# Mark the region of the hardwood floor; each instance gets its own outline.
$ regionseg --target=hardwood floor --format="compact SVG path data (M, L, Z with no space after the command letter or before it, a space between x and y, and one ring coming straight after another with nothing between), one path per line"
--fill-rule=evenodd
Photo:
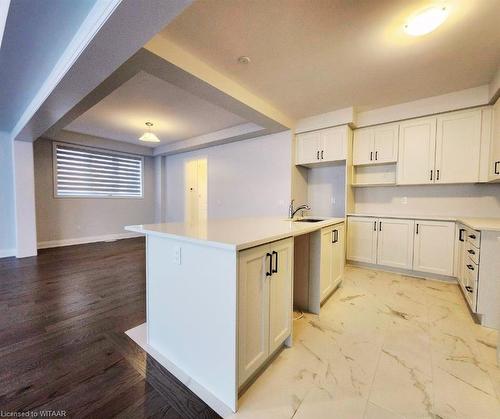
M52 410L65 410L67 417L83 418L88 417L108 418L112 417L135 418L157 417L172 418L215 418L219 416L125 335L124 331L145 322L145 267L144 238L41 250L39 256L25 259L5 258L0 261L0 410L4 412L18 412Z

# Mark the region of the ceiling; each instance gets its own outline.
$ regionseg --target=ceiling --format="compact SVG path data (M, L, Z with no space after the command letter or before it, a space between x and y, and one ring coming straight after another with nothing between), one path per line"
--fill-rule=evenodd
M66 130L94 136L133 143L153 147L163 144L190 138L220 130L242 124L248 121L236 115L190 93L170 83L155 77L141 70L140 72L123 84L102 100L65 127ZM154 124L152 131L159 137L162 143L151 143L141 142L137 139L144 133L146 120Z
M356 1L326 0L305 1L299 0L231 0L196 1L158 35L171 41L272 104L278 109L293 118L301 118L355 105L358 110L367 110L487 84L492 78L500 61L500 0L439 0L360 0ZM408 17L418 11L435 4L445 4L449 11L449 18L434 32L422 37L410 37L402 31ZM237 58L243 55L249 56L252 62L247 65L238 64Z
M80 0L76 1L58 0L43 1L23 0L11 0L3 39L0 51L0 130L10 132L18 121L22 114L41 87L84 20L87 16L97 0Z

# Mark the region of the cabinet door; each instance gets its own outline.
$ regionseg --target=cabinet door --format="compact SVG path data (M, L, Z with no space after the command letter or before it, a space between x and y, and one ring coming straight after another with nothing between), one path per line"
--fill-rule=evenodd
M321 141L320 154L320 159L323 161L337 161L346 159L347 149L347 127L343 126L322 130L320 132Z
M382 163L397 162L398 152L398 143L399 125L383 125L374 129L374 159L376 163Z
M321 230L321 241L320 274L320 303L328 296L331 291L333 286L332 281L332 258L333 236L333 227L326 227Z
M455 112L437 117L436 151L435 172L435 183L471 183L479 181L480 150L481 136L481 110Z
M273 256L273 273L269 280L270 291L269 292L270 301L269 308L270 312L269 319L269 353L274 352L291 333L292 325L293 298L292 293L292 285L293 275L292 271L293 263L293 239L289 238L275 243L271 247L271 252Z
M347 259L349 260L375 264L377 257L376 253L377 243L377 219L368 217L349 217L348 222L348 230L347 234L348 238L347 243Z
M436 118L424 118L401 123L399 129L399 146L397 170L397 184L426 184L433 183L435 178L434 167L435 154L436 132Z
M413 263L414 220L392 219L380 218L378 224L377 264L404 269L412 269Z
M453 276L454 253L455 223L450 222L415 220L414 260L413 265L413 270L449 276Z
M332 248L331 268L332 276L331 280L333 289L339 284L342 279L344 271L345 259L345 239L344 235L345 233L343 224L333 226L333 230L334 242Z
M265 275L269 268L270 257L266 256L270 251L269 245L265 245L239 252L239 274L238 279L239 283L238 300L238 323L239 377L238 381L240 385L250 377L267 358L269 353L269 276Z
M489 171L488 169L489 176L489 180L500 180L500 100L498 100L493 108L492 123L492 128L490 148Z
M372 164L374 157L374 128L362 128L354 131L353 144L353 165L357 165Z
M308 164L318 162L320 159L320 142L321 140L319 131L307 132L309 133L298 134L296 140L296 164Z

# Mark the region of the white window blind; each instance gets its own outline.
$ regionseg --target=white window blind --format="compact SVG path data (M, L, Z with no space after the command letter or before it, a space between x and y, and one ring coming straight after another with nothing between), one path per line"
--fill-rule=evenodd
M98 150L56 143L54 149L55 188L57 197L142 197L142 191L143 161L142 157L116 154Z

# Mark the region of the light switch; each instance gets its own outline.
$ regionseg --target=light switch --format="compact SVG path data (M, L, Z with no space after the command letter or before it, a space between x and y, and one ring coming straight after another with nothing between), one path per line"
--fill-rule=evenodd
M174 263L181 265L181 248L180 246L176 246L174 249Z

